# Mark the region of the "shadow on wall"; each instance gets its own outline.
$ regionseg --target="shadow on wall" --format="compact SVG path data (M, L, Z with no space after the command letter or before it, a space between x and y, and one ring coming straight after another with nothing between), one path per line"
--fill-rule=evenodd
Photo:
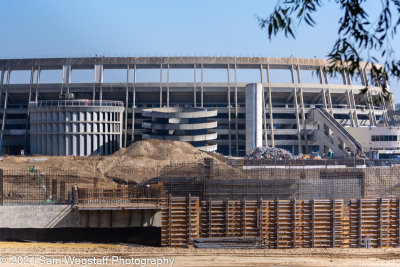
M0 228L0 241L27 241L50 242L84 242L107 243L128 243L142 245L157 246L161 246L161 227L123 227L121 228L51 228L47 229L29 228Z
M57 242L55 241L68 242L91 242L114 243L130 243L156 246L160 246L161 238L161 234L159 216L160 211L154 210L100 210L80 211L72 209L70 205L54 205L46 206L44 205L40 206L0 206L0 240L9 241L25 241L23 240Z
M119 150L120 144L118 141L114 141L112 142L108 142L94 150L93 151L90 155L94 156L107 155L113 154L115 152ZM93 143L92 146L93 148Z

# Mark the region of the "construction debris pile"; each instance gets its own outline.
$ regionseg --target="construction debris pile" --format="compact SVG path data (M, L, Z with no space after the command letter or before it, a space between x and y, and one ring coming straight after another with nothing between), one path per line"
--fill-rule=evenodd
M246 159L262 159L283 160L288 160L299 159L303 157L302 155L295 156L293 155L288 151L284 149L271 147L260 147L253 149L251 152L246 155Z

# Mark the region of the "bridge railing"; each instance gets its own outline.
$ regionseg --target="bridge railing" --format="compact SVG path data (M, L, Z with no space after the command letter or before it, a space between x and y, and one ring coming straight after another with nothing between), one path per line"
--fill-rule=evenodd
M68 106L81 106L85 107L94 106L107 107L111 106L116 107L123 107L124 105L122 101L102 100L91 100L82 99L78 100L46 100L35 102L31 101L30 103L29 101L29 107L54 107L54 106L58 107L63 106L61 107Z
M107 188L74 188L74 204L78 206L107 206L111 205L114 206L157 207L163 207L167 205L167 198L163 190L156 185L143 188L133 187Z

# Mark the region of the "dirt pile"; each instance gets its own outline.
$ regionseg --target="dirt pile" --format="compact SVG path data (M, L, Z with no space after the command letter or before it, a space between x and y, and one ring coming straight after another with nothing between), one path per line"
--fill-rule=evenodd
M202 164L205 158L209 158L210 155L195 148L188 143L175 141L152 140L137 141L127 148L123 148L112 155L106 156L75 157L73 156L58 157L52 156L10 156L4 157L2 162L0 162L0 168L7 170L26 170L34 164L36 168L44 170L57 170L76 171L79 178L90 180L96 177L100 178L100 182L115 181L131 181L139 183L160 175L166 169L164 168L172 163L179 163L188 164L195 163ZM214 157L214 165L224 168L232 168ZM32 162L39 157L41 161ZM48 160L41 160L46 157Z
M150 140L136 142L127 148L122 149L110 156L102 158L97 165L97 169L102 176L117 180L141 182L160 175L166 167L172 163L203 163L204 159L211 156L195 148L189 144L190 143L174 141Z

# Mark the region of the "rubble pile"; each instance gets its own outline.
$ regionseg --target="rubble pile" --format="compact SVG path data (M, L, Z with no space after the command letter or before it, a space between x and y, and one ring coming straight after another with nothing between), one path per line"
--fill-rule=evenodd
M250 153L246 155L246 159L262 159L283 160L291 160L298 159L302 157L302 155L297 156L293 156L290 152L284 149L279 148L267 147L259 147L254 149L250 152Z

